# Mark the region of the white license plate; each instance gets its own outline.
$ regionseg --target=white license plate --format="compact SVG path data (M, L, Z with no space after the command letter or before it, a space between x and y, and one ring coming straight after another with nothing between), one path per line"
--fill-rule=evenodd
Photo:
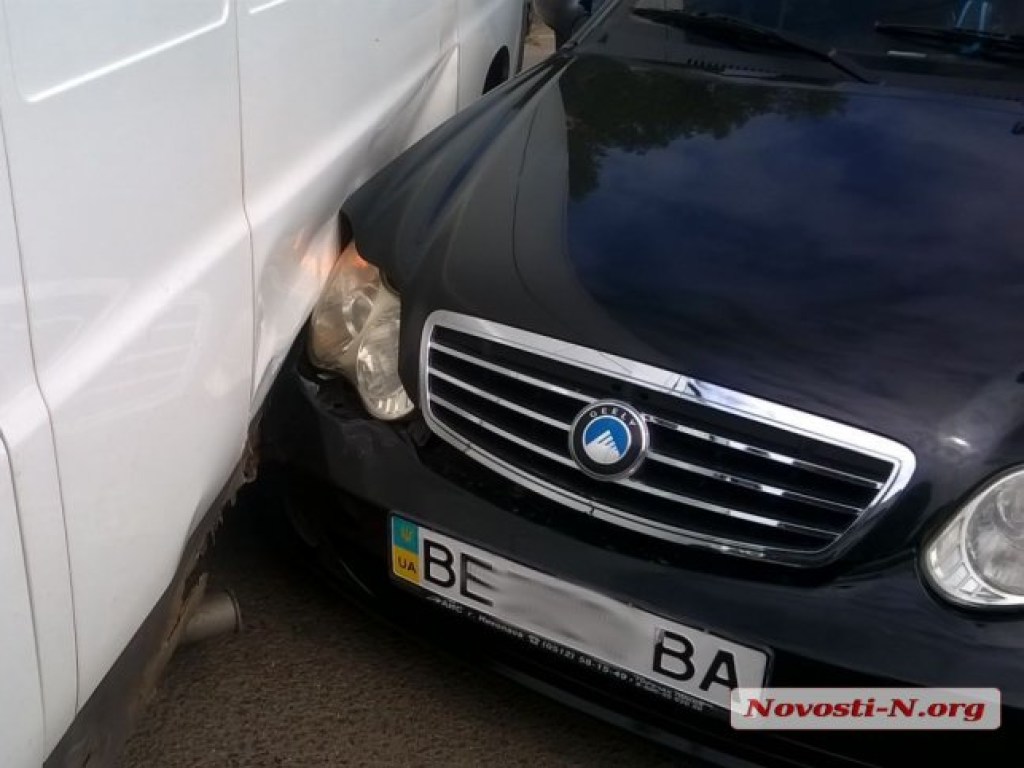
M692 703L691 697L728 710L732 688L764 686L769 657L764 651L735 643L703 630L675 622L464 543L394 514L391 519L391 574L441 598L442 603L462 614L464 609L511 634L572 661L682 703Z

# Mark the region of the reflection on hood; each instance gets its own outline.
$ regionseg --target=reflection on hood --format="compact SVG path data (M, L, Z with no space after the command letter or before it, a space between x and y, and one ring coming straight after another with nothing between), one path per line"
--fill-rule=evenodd
M715 81L680 77L677 71L662 66L623 62L615 59L595 58L588 67L572 67L562 80L562 92L566 105L572 170L571 191L574 198L582 198L597 186L601 163L611 150L642 154L652 149L665 148L677 140L706 136L718 140L724 139L756 117L774 115L793 120L822 117L841 110L845 100L842 94L836 91L766 87L758 88L728 88Z

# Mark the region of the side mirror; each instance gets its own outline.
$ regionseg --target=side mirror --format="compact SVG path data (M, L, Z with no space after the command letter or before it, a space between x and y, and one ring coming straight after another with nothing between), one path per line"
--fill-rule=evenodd
M581 22L589 15L587 8L591 4L586 0L538 0L533 0L536 12L543 23L550 27L555 33L557 46L561 47L572 35Z

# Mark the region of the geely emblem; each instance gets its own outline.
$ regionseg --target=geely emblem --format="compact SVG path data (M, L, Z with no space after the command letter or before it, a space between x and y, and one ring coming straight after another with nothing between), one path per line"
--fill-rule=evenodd
M593 478L604 480L615 480L629 477L639 468L646 456L649 443L649 431L642 415L630 406L616 401L598 401L588 406L576 417L570 430L569 441L570 454L581 469Z

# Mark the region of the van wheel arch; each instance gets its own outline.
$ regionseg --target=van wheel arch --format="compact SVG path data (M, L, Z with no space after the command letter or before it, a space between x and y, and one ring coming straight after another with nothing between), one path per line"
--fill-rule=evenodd
M511 74L511 57L508 48L503 46L495 55L490 65L486 76L483 91L484 95L499 86L508 80Z

